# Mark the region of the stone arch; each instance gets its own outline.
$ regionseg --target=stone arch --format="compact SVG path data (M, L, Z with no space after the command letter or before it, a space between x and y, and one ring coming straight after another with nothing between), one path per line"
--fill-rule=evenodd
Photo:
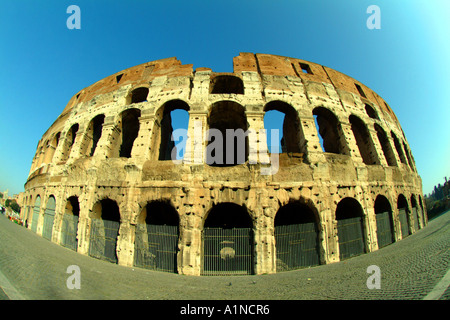
M276 263L277 271L283 271L318 265L320 264L320 237L319 218L316 211L312 209L307 205L299 201L292 201L280 207L275 216L274 223L274 230L276 250Z
M242 79L236 76L232 75L219 75L211 78L210 83L210 94L244 94L244 85Z
M248 125L244 107L238 103L233 101L223 100L215 103L211 106L208 118L208 144L206 148L206 164L213 166L232 166L245 163L248 159L249 150L248 145L248 137L247 133Z
M320 106L313 109L313 115L315 119L316 125L316 129L324 152L340 154L349 154L346 151L346 147L344 143L342 128L338 119L333 112L324 107Z
M410 235L410 227L409 210L407 201L406 197L402 194L399 194L397 202L397 205L398 215L401 227L402 238L404 238Z
M229 202L223 202L212 206L205 217L202 238L203 247L202 253L203 261L201 270L201 274L206 275L226 275L253 274L254 270L253 235L253 223L248 211L245 207Z
M349 120L351 127L353 133L359 150L364 163L368 165L380 164L374 145L369 132L365 123L358 117L354 115L350 115Z
M121 222L120 211L117 202L108 198L104 198L95 203L90 213L90 218L91 222L89 244L89 255L96 258L114 263L118 263L117 250L117 238L119 234L120 222Z
M297 112L292 105L285 102L279 100L275 100L270 102L265 105L263 110L265 111L264 121L266 125L266 120L270 120L270 112L280 112L284 117L282 125L283 126L275 128L283 133L278 135L281 140L281 153L287 152L298 153L302 152L300 142L301 138L300 137L301 132L300 129L300 120ZM269 140L269 132L266 134ZM266 144L270 145L268 140Z
M41 204L41 198L39 194L36 197L33 208L33 213L31 226L31 230L35 232L37 231L37 227L39 219L40 210Z
M378 247L381 248L394 242L395 238L395 233L394 224L391 205L389 201L386 197L382 195L378 195L375 200L374 204L374 208L377 227L377 235Z
M134 265L139 267L156 270L176 273L178 265L177 260L178 252L179 230L180 216L170 201L154 200L148 202L141 211L138 217L136 226L134 248Z
M366 103L365 106L365 111L368 116L373 119L378 120L379 120L378 114L377 113L373 107Z
M419 211L415 195L413 194L411 194L410 201L411 201L411 205L412 217L414 229L415 231L419 230Z
M392 137L394 141L394 145L401 162L405 164L407 164L407 162L404 154L403 149L397 137L394 133L395 132L391 131L391 137Z
M105 114L99 114L92 119L89 123L86 129L84 136L83 143L81 149L81 153L82 155L90 157L94 155L99 140L100 140L102 133L102 129L105 118Z
M145 102L147 101L149 90L149 89L150 88L141 86L141 87L134 88L128 95L126 103L127 105L136 103Z
M154 150L159 150L158 160L176 160L171 157L177 154L172 136L174 129L174 125L182 125L185 130L187 135L188 124L180 124L180 117L187 115L188 119L189 117L190 106L184 101L179 99L175 99L166 102L160 107L156 113L156 120L160 125L160 129L156 136L154 136ZM180 111L182 114L175 114ZM183 143L186 143L186 136ZM172 154L174 150L176 154ZM174 122L178 119L177 123Z
M374 128L377 133L377 136L380 144L382 148L383 153L387 163L390 166L397 166L397 164L394 153L389 142L388 136L387 135L380 125L376 124L374 124Z
M119 114L116 126L110 139L111 147L109 153L109 157L119 157L130 158L132 153L134 142L138 136L140 125L139 119L141 115L141 110L137 108L130 108L125 110Z
M46 148L44 162L47 163L51 163L55 152L60 140L61 133L59 132L55 134L54 134L47 145L47 150Z
M78 196L71 196L66 200L66 204L64 208L64 212L61 224L61 233L60 244L65 247L69 248L77 252L78 244L78 239L77 235L78 231L78 226L80 211L80 206Z
M346 197L339 202L336 208L335 216L337 221L337 227L339 243L340 260L342 260L365 253L364 221L364 214L363 209L359 202L355 199L350 197Z
M42 236L47 239L50 240L52 239L53 228L55 216L56 202L55 196L51 194L48 198L45 209L44 214L44 221L42 233Z
M61 157L61 161L66 161L68 160L72 150L73 144L74 146L75 141L79 128L79 127L78 123L74 123L71 127L67 132L65 137L64 144Z

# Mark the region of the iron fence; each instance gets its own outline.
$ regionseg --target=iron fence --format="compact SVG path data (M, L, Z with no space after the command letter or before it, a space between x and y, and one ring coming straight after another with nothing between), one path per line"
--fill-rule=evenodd
M89 255L96 258L114 263L118 263L117 262L116 246L120 223L116 221L105 220L92 218L91 223L89 251Z
M75 251L77 251L78 242L77 239L77 233L79 217L74 215L67 214L63 214L63 218L61 230L61 245L65 247L69 248Z
M203 262L202 275L244 275L253 273L253 233L251 228L235 228L231 229L217 228L205 228L203 231Z
M353 218L343 219L337 221L337 225L339 241L340 259L342 260L358 255L363 254L365 250L364 247L364 241L362 223L362 217L355 217Z
M291 270L310 266L314 266L319 264L318 232L316 224L313 222L311 223L296 224L276 226L275 229L276 251L276 256L277 272Z
M389 212L384 212L376 214L377 234L378 245L380 249L381 248L390 244L393 242L393 231L391 219L391 213Z
M134 265L143 268L168 272L177 272L178 233L178 226L158 225L138 224L136 228L135 239L135 248Z

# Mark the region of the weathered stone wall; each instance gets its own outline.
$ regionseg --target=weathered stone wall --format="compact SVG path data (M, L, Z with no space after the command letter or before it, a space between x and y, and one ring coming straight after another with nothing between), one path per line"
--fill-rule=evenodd
M121 71L97 82L74 95L60 116L39 141L26 184L22 216L30 226L35 202L38 196L41 202L37 233L41 235L46 202L51 195L56 199L56 212L51 240L60 244L60 229L68 198L76 195L80 205L78 235L78 253L88 254L92 213L97 202L107 198L116 201L120 210L120 228L117 243L118 264L133 266L135 229L141 213L146 204L154 200L166 200L177 210L179 217L178 273L200 275L202 266L202 231L206 217L214 205L229 202L244 206L253 222L254 240L254 274L276 273L276 248L274 234L274 219L279 208L294 201L305 204L315 212L319 229L320 259L323 264L339 261L339 243L335 213L339 202L346 197L356 198L363 210L364 233L366 253L378 249L374 204L378 194L386 197L391 205L396 240L402 239L397 206L400 194L408 199L409 221L414 200L419 210L419 228L423 227L427 220L424 206L421 182L408 144L395 114L382 98L363 84L335 70L304 60L264 54L241 53L234 61L234 74L217 74L207 68L192 69L192 65L183 65L175 58L153 61ZM205 165L206 134L210 121L211 110L217 106L238 106L244 110L248 129L257 131L264 128L264 115L267 110L279 110L292 120L285 136L296 140L295 146L280 155L280 168L275 175L261 175L261 168L267 167L268 154L250 153L246 163L227 167ZM188 134L191 139L200 126L202 140L190 139L182 163L177 164L169 160L159 160L159 150L164 132L161 128L165 112L172 109L183 109L189 112ZM126 129L124 113L128 109L138 115L139 129L129 156L120 158L121 138ZM323 152L315 120L318 114L325 128L321 135L338 147L338 152ZM218 76L227 76L233 92L210 93ZM92 120L99 115L104 116L99 140L95 142ZM265 135L260 133L249 148L267 147ZM368 129L359 136L355 132L355 116ZM145 100L134 103L138 88L145 88ZM380 143L375 124L386 133L386 140ZM243 82L243 93L235 93L240 83L236 78ZM95 154L88 153L96 143ZM410 222L411 233L416 231Z

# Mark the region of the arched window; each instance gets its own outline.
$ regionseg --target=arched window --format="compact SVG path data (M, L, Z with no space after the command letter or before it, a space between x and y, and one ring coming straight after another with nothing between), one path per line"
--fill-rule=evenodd
M396 135L391 131L391 135L394 141L394 144L398 155L402 163L407 164L405 156L403 152L403 150L399 141Z
M56 202L55 197L51 195L48 200L46 206L44 214L44 222L42 234L43 237L49 240L51 240L55 215Z
M210 94L244 94L244 88L243 81L239 77L228 75L219 75L211 79L210 86Z
M379 160L371 138L368 130L364 122L359 118L353 115L348 118L351 124L352 131L354 135L359 151L364 163L368 165L379 164Z
M404 238L410 235L410 227L408 203L404 195L400 194L397 203L398 215L400 222L401 226L402 238Z
M61 133L59 131L51 140L47 146L47 148L45 152L45 157L44 162L47 163L51 163L56 149L59 143Z
M316 127L319 138L321 142L322 150L327 153L346 154L344 141L343 137L343 133L339 122L335 115L327 109L322 107L318 107L313 110L313 115L315 119Z
M389 166L395 166L397 165L395 157L387 136L386 132L377 124L376 125L375 123L374 128L376 130L378 139L380 144L381 145L384 156Z
M379 120L379 118L374 108L367 104L365 104L365 110L367 114L369 117L374 119Z
M116 249L117 243L117 238L119 233L120 221L120 213L118 205L114 200L108 199L103 199L95 204L91 213L91 221L89 247L89 255L96 258L108 261L116 264L118 261Z
M179 216L177 211L169 202L163 201L151 201L145 206L140 215L135 234L135 258L134 265L139 267L156 270L177 273L177 262L179 227Z
M130 105L131 104L138 103L147 101L149 90L147 87L140 87L135 89L130 93L128 100Z
M246 209L242 206L231 203L220 203L212 208L209 212L204 223L203 236L203 262L202 275L228 275L253 274L253 242L252 221Z
M77 235L79 216L80 208L78 198L79 197L73 196L67 200L61 228L61 245L65 247L69 248L77 252L78 242Z
M392 209L388 199L381 195L377 195L374 206L377 228L377 233L378 247L381 248L392 243L394 241L395 237L393 224Z
M363 221L363 209L357 200L348 197L343 199L338 203L336 211L337 228L339 243L340 259L343 260L365 252L364 226Z
M130 158L134 142L138 135L140 126L139 122L139 118L141 115L141 111L138 109L127 109L122 113L121 120L121 145L119 151L119 157Z
M299 118L296 110L290 105L284 102L278 101L271 101L264 108L265 113L264 122L265 129L272 129L278 130L279 141L278 142L280 147L272 146L271 132L268 130L267 135L267 144L271 153L286 153L284 152L293 153L301 153L300 138Z
M245 163L248 158L248 150L247 121L244 109L240 104L230 101L220 101L213 105L209 114L208 121L209 128L208 135L208 139L209 143L206 149L206 163L212 166L232 166Z
M156 138L155 145L159 145L159 160L178 160L183 158L185 149L187 134L189 119L189 105L181 100L172 100L165 103L159 110L157 116L161 126L159 139ZM186 135L182 134L181 136L173 136L175 130L181 129ZM176 144L174 140L180 138Z
M320 263L319 242L319 230L316 221L317 219L314 213L307 205L297 202L292 202L281 207L278 211L275 217L274 224L275 230L274 230L276 245L276 262L277 272L318 265Z
M39 195L36 198L33 209L33 213L31 226L31 230L35 232L37 231L37 227L39 218L41 202L41 199Z
M99 140L100 140L102 133L102 127L105 119L105 115L101 114L96 116L95 118L91 120L86 130L82 147L82 154L89 157L94 155Z
M69 157L74 143L75 141L79 126L78 124L74 124L69 130L66 135L66 137L64 143L65 143L62 155L62 161L66 161Z

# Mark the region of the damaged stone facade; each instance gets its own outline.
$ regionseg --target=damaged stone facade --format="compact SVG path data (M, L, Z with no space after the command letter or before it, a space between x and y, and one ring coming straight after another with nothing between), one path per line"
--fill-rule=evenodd
M346 211L359 206L362 225L364 253L379 250L376 213L386 208L377 208L377 199L390 209L394 242L426 225L427 219L423 200L422 185L407 140L393 111L380 96L360 82L325 66L299 59L266 54L242 53L233 59L234 73L216 73L206 67L193 70L193 65L183 65L175 58L153 61L124 70L105 78L75 94L60 115L39 141L25 189L22 217L37 234L43 235L47 203L52 199L53 222L49 239L58 244L62 243L62 225L64 215L77 214L78 220L75 251L88 256L92 221L103 216L99 205L105 200L112 200L118 207L120 225L116 242L117 264L134 267L136 231L146 218L149 203L164 202L178 213L178 232L175 273L200 276L204 267L203 231L210 212L222 204L234 204L248 213L252 234L252 274L278 273L275 217L280 209L292 204L307 208L313 214L316 227L319 265L341 261L337 211L339 206L348 203ZM279 171L272 175L261 175L261 168L267 166L261 154L248 153L245 163L226 166L212 166L205 163L206 129L213 127L227 127L257 130L264 129L264 116L270 109L285 113L283 129L284 146L279 158ZM188 137L194 136L194 123L201 124L203 141L188 141L183 161L175 164L168 155L174 144L170 139L170 110L186 110L189 116ZM405 209L407 221L406 234L399 214L401 209ZM261 133L253 144L266 144L266 137ZM222 255L230 256L229 251L223 250Z

